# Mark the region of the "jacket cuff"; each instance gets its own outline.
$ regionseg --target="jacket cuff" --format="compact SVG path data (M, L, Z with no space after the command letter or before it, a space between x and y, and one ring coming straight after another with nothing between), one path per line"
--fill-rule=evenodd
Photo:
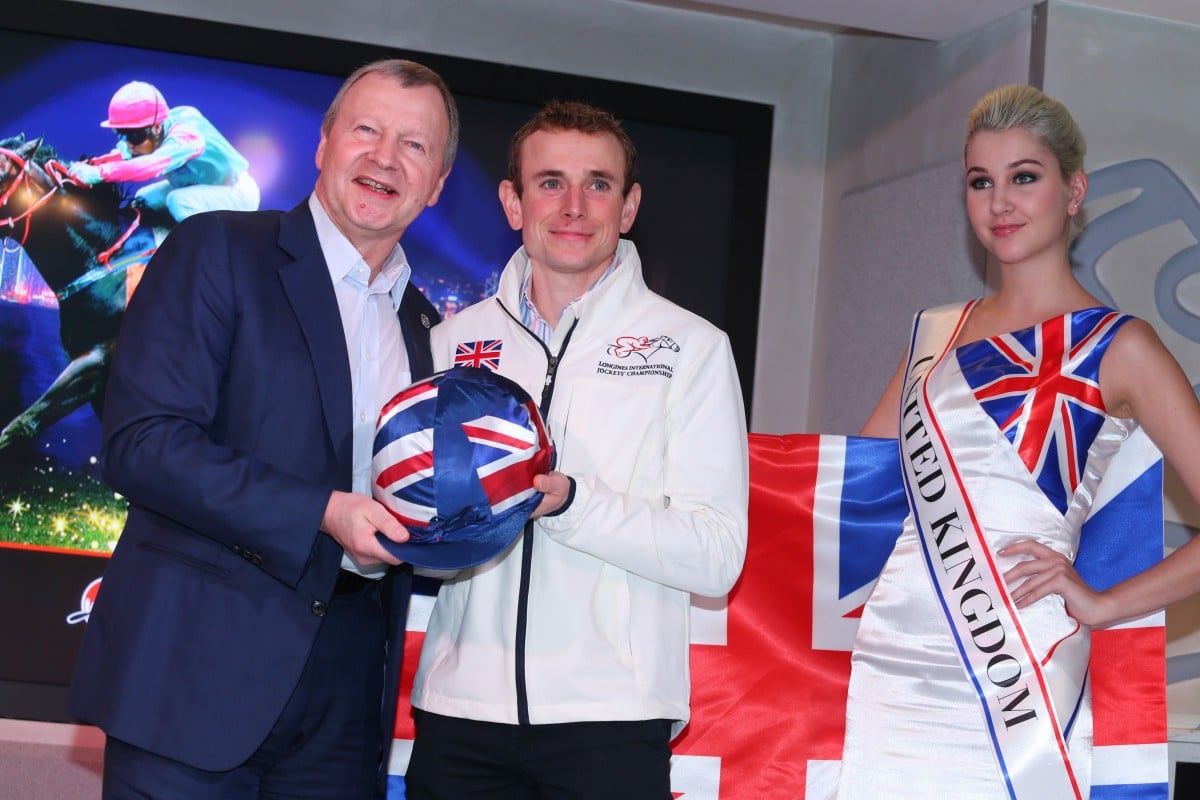
M570 486L567 498L563 504L556 510L543 515L543 518L554 517L558 516L566 512L571 506L575 498L577 485L575 480L572 476L567 476L570 483Z

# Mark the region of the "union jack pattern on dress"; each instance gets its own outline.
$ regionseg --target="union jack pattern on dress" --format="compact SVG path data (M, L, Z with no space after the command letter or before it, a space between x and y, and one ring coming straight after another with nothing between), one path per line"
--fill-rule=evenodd
M1091 308L1050 319L1032 327L963 346L957 352L959 364L978 401L1013 445L1045 494L1063 513L1079 484L1087 454L1106 416L1099 386L1099 370L1102 357L1116 330L1131 318L1107 308Z
M500 366L500 358L503 340L495 339L458 343L454 357L454 365L486 368L494 370L498 370Z

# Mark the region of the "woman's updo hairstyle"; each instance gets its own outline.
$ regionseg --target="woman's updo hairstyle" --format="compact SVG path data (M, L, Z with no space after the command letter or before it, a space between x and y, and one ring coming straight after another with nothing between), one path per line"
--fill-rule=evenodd
M1064 180L1082 169L1086 148L1086 143L1077 125L1064 105L1033 86L1013 84L995 89L983 96L968 115L964 151L974 135L981 131L1000 132L1015 128L1023 128L1039 139L1054 155L1058 161Z

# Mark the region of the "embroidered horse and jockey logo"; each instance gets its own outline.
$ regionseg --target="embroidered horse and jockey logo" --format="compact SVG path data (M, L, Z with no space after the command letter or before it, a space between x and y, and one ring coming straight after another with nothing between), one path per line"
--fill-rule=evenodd
M666 357L659 354L679 353L681 348L670 336L662 335L653 337L630 335L621 335L608 345L606 351L609 356L626 362L618 363L602 360L597 363L597 374L617 376L656 376L669 378L673 376L673 364L663 363ZM637 356L636 360L630 356Z
M607 351L609 355L623 359L635 354L647 363L658 353L663 350L679 353L680 349L679 345L671 338L664 335L653 337L624 335L617 337L614 343L608 346Z

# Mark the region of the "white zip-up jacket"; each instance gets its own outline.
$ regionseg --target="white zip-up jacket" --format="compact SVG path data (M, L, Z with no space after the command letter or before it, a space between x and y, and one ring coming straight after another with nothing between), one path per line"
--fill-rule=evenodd
M452 367L458 345L500 340L499 372L520 383L541 406L557 450L557 468L575 480L573 497L563 513L538 519L501 556L444 580L429 622L412 697L413 706L440 715L511 724L670 719L677 734L689 718L689 593L719 597L730 590L741 572L747 545L748 451L743 402L728 337L707 321L651 292L645 285L635 246L623 239L617 250L618 265L604 280L564 311L548 348L519 322L519 298L529 258L522 247L502 272L497 294L442 322L431 331L435 368Z

